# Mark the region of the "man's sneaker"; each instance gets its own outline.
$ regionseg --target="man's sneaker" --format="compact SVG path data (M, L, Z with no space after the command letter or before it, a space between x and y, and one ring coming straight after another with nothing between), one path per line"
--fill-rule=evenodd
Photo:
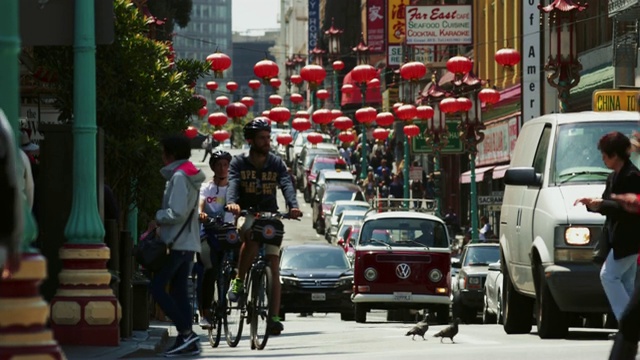
M180 353L184 350L188 348L195 342L199 339L198 335L193 332L192 331L189 335L185 336L179 334L176 338L176 341L174 345L163 354L166 356L174 356Z
M199 355L201 352L200 342L194 342L182 350L178 352L170 354L165 353L165 357L173 357L192 356Z
M281 334L281 333L284 329L283 325L280 321L280 319L277 315L267 320L267 331L270 336L277 336Z
M228 299L233 302L237 302L239 299L244 290L243 281L239 279L233 279L231 283L231 285L227 295L228 295Z
M203 317L201 317L199 321L199 326L204 329L211 329L212 327L212 325L207 318Z

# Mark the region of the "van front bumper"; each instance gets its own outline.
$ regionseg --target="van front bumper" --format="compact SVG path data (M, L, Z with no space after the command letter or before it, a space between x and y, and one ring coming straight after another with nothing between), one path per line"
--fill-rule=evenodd
M560 310L567 312L602 313L606 313L610 311L610 307L602 286L599 275L600 271L600 267L592 263L564 263L562 264L553 264L545 266L545 274L547 283L553 296Z

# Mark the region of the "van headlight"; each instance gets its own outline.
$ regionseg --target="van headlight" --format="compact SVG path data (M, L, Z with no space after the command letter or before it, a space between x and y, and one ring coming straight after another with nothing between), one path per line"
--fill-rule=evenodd
M441 271L437 269L432 269L429 274L429 279L433 282L437 283L438 282L442 279L443 275Z
M590 230L586 227L570 227L565 230L565 242L570 245L586 245L590 243Z
M369 281L373 281L376 280L377 276L377 272L374 268L370 267L364 271L364 275L365 279Z

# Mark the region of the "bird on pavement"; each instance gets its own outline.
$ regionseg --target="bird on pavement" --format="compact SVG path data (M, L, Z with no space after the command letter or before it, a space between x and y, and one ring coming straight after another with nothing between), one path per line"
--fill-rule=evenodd
M406 336L412 335L412 340L415 340L415 335L421 336L425 341L424 335L428 329L429 327L427 320L428 314L427 315L425 312L424 319L417 323L413 328L408 331L405 335Z
M459 318L456 318L453 323L440 331L438 333L434 334L434 337L440 337L442 342L444 338L450 338L451 342L455 343L453 339L456 334L457 336L458 330L458 326L461 321Z

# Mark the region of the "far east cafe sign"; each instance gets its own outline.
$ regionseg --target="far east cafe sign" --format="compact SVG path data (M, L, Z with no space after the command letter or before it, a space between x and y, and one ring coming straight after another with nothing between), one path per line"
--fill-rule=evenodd
M406 6L406 43L409 45L457 45L472 44L472 7L469 5L438 5L434 6Z

